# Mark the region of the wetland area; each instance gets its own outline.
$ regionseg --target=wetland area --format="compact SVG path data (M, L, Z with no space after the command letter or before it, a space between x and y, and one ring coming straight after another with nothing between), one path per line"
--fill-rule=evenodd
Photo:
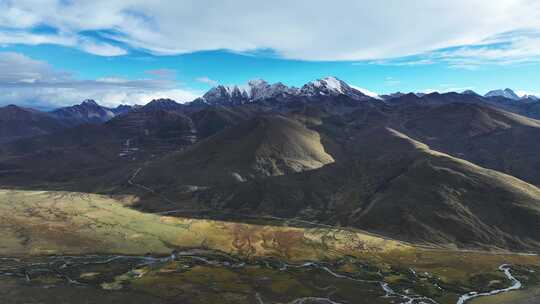
M356 231L325 227L306 228L272 224L240 223L230 221L176 217L142 213L129 208L130 200L91 194L56 192L2 190L0 194L0 212L3 232L0 248L0 303L70 303L76 298L79 303L364 303L408 303L412 304L497 303L528 303L535 296L540 285L540 259L537 255L467 251L420 247Z

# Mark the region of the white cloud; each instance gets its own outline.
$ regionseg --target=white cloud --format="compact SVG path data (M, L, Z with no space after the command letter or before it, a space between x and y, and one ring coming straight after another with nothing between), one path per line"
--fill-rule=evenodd
M432 51L420 55L401 58L397 59L379 60L372 61L369 63L397 66L412 66L439 63L445 63L451 68L469 70L477 70L483 65L489 64L500 65L512 65L534 63L540 63L540 29L530 29L505 33L493 36L474 44L467 45Z
M37 34L24 31L20 31L2 30L0 27L0 44L25 44L29 45L50 44L54 44L77 48L88 53L100 56L106 56L110 57L128 54L126 50L120 47L115 46L111 44L98 41L85 37L68 34Z
M419 92L427 94L436 92L441 93L455 92L460 93L467 90L473 90L476 88L472 86L457 87L453 84L441 84L439 89L435 89L431 88L422 90Z
M401 81L398 79L393 78L395 77L390 77L390 76L385 78L384 83L387 87L388 86L392 87L397 86L401 84Z
M79 42L79 47L84 51L95 55L102 56L118 56L127 54L127 51L124 49L110 44L98 42L87 39L81 39Z
M216 86L218 83L218 81L208 78L210 77L202 76L204 77L200 77L196 78L196 81L207 84L212 86Z
M488 44L461 47L454 50L441 52L437 56L451 63L462 64L466 66L470 66L476 64L492 63L499 64L515 64L540 61L540 32L535 31L527 33L515 34L507 39L510 40L503 42L493 41Z
M410 66L429 65L435 63L432 59L428 58L418 58L412 59L406 58L404 59L399 59L377 60L369 62L372 64L384 65L401 66Z
M518 96L522 97L527 95L531 96L531 95L533 96L540 97L540 92L533 92L521 90L516 90L515 92Z
M32 83L40 81L49 81L60 82L70 78L70 74L57 71L55 71L51 65L43 61L35 60L19 53L11 52L2 52L0 55L0 83L5 84L16 84L20 82L25 83Z
M82 31L98 31L107 38L122 42L132 47L145 49L157 54L173 54L205 50L227 49L240 52L247 52L259 49L272 49L285 58L312 60L367 60L391 58L424 53L449 47L480 44L495 39L507 41L513 38L500 34L525 30L540 30L540 2L533 0L464 0L442 1L420 0L401 1L337 0L330 4L327 0L299 1L279 0L262 2L249 0L221 1L186 0L182 1L104 0L86 1L36 0L19 0L15 1L3 1L1 5L0 27L20 30L29 35L31 27L43 24L56 28L62 35L75 36L78 42ZM520 42L514 42L510 57L517 59L537 51L538 42L536 38L527 37ZM120 50L107 47L96 49L89 47L85 50L98 54L122 54ZM463 55L496 57L498 53L486 50L470 54L470 50L462 50ZM64 37L50 37L46 39L59 39Z
M129 104L133 105L137 104L142 105L147 103L154 99L165 98L169 98L181 103L191 101L200 96L200 94L186 90L178 89L148 90L149 89L129 90L124 90L121 89L117 90L107 90L94 92L94 99L100 102L100 104L114 106L121 104Z
M0 100L0 104L16 103L20 105L41 107L55 107L75 104L86 98L94 99L104 105L113 106L120 104L144 104L155 98L171 98L181 102L191 101L202 94L188 89L179 88L177 83L169 79L142 79L132 80L119 77L106 77L93 80L81 80L68 73L56 70L46 62L35 60L19 53L7 52L0 52Z
M474 91L475 89L475 87L473 86L465 86L461 87L449 87L441 91L446 92L456 92L460 93L465 91L470 90Z

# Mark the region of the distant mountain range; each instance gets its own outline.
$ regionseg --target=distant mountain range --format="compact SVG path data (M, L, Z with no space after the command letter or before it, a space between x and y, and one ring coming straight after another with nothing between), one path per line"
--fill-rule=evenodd
M510 100L523 101L527 102L536 101L540 100L540 98L536 96L532 95L524 94L526 95L519 96L512 90L508 88L507 88L503 90L493 90L485 94L484 97L500 97L505 98Z
M52 133L67 127L67 125L50 114L28 108L19 107L14 105L8 105L8 106L0 108L0 143L7 142L22 138Z
M392 94L378 96L359 88L351 86L335 77L326 77L322 79L312 81L299 88L287 86L279 82L270 84L263 80L251 80L244 86L229 86L219 85L211 89L201 97L189 103L180 104L170 99L162 99L154 100L143 107L137 106L121 105L115 108L103 107L93 100L84 100L81 104L61 108L46 112L11 105L0 109L0 114L2 118L0 126L0 143L26 137L50 133L65 128L85 124L102 124L118 116L139 108L147 110L179 110L186 108L213 106L236 106L246 104L263 104L268 107L281 107L287 104L317 102L330 99L341 99L345 102L385 102L389 104L395 104L409 101L420 103L436 103L461 102L484 103L533 118L540 118L540 101L536 96L528 95L520 97L511 89L493 90L482 96L470 90L459 93L435 93L427 94L421 93L407 94L399 92Z
M138 201L132 207L155 212L186 210L197 216L229 215L293 218L329 225L358 228L408 242L440 246L540 251L540 120L540 101L528 96L523 98L508 90L492 91L485 97L472 91L444 93L398 93L382 96L373 96L334 77L326 77L297 88L255 80L244 86L218 86L192 102L181 104L169 99L154 100L143 106L106 108L89 99L76 106L45 112L14 106L0 107L0 186L10 188L69 190L85 192L136 196Z
M226 86L220 85L213 88L195 102L202 102L214 105L236 105L270 99L284 101L291 98L297 97L314 98L322 96L337 96L342 95L347 96L355 100L368 100L372 98L335 77L327 77L322 79L309 82L301 88L289 87L279 82L278 83L270 84L263 80L253 80L248 82L247 86L243 87L235 86Z
M507 88L503 90L494 90L490 91L483 96L486 97L503 97L509 99L515 100L519 100L520 98L514 91L508 88Z
M392 94L378 96L359 88L354 87L335 77L327 77L312 81L299 88L287 86L279 82L270 84L263 80L251 80L244 86L229 86L219 85L214 87L202 96L189 103L180 104L170 99L163 99L153 100L143 107L137 106L121 105L115 108L103 107L93 100L85 100L80 104L61 108L46 112L11 105L0 109L0 114L2 118L0 126L0 142L4 142L37 135L50 133L65 128L85 124L101 124L135 109L143 108L147 110L180 110L184 108L189 108L211 106L236 106L246 104L263 104L268 107L280 107L286 104L317 102L324 100L340 98L345 102L385 102L389 104L395 104L409 101L420 103L434 103L463 102L484 103L533 118L540 118L540 101L536 96L528 95L520 97L511 89L493 90L482 96L470 90L459 93L435 93L427 94L421 93L407 94L399 92Z
M72 125L77 125L85 123L91 123L96 124L105 122L116 116L130 111L133 107L126 105L121 105L115 108L109 108L99 105L93 100L84 100L81 104L57 109L50 112L49 113L53 116Z
M0 107L0 142L5 142L27 137L38 135L48 134L63 129L83 124L101 124L119 115L129 112L134 107L126 105L121 105L115 108L109 108L99 105L93 100L85 100L81 104L57 109L49 112L44 112L29 108L21 107L14 105L9 105L5 107Z

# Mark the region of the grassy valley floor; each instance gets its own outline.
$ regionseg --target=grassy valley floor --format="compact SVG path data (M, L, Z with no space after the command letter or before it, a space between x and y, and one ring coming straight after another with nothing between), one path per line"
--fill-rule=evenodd
M0 303L72 303L75 295L84 299L82 303L413 303L457 304L460 296L472 292L488 292L508 287L513 283L498 267L507 263L512 275L524 285L520 290L472 299L468 303L479 304L521 302L537 296L540 285L540 257L533 255L505 254L427 249L357 231L328 228L305 228L174 217L143 213L128 207L137 200L133 197L114 198L92 194L65 192L19 191L6 189L0 191L0 257Z

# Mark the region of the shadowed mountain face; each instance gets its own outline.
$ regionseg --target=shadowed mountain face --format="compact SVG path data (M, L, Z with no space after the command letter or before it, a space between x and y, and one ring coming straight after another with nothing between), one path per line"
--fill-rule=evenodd
M132 145L138 144L141 148L155 150L161 150L166 152L190 145L197 140L197 133L194 123L191 118L179 112L153 108L142 108L118 117L108 122L105 127L109 132L113 132L123 139L130 141Z
M10 105L5 107L0 108L0 143L12 141L21 138L47 134L58 131L67 126L50 115L46 113L31 109L23 108L14 105Z
M110 108L104 107L98 104L93 100L84 100L81 104L68 107L60 108L50 112L51 115L64 122L71 125L90 124L98 124L103 123L117 116L128 112L131 110L131 106L121 105L115 108Z
M249 118L253 115L250 110L236 111L219 107L215 108L184 107L178 104L172 105L167 101L158 101L118 116L103 124L86 124L64 129L52 134L19 140L0 146L0 178L3 184L21 185L25 186L34 185L52 185L56 188L71 187L77 189L81 187L86 191L92 191L96 189L84 186L83 180L89 179L93 185L93 177L102 176L107 172L123 170L152 159L157 159L171 153L180 151L200 140ZM104 185L106 189L112 185Z
M362 207L354 211L349 219L362 228L371 230L382 231L386 234L397 236L404 234L413 241L421 240L432 243L452 243L479 244L498 247L529 248L537 248L540 235L536 232L540 227L538 220L540 209L540 191L535 187L513 177L491 170L482 168L468 162L432 150L427 146L391 129L386 129L381 132L377 130L375 143L367 136L358 143L360 147L373 146L370 152L380 157L364 157L363 161L383 161L388 165L394 162L401 163L406 159L407 165L396 175L389 174L390 177L377 186L377 190ZM515 222L515 218L520 218L520 223ZM394 152L384 152L390 149Z
M525 137L538 135L538 122L514 114L475 104L466 103L437 106L424 106L389 108L384 106L359 108L342 115L321 115L321 111L292 112L287 120L296 120L318 134L325 152L334 160L321 167L277 176L270 174L240 178L234 183L223 183L229 172L244 172L258 150L245 148L240 141L249 138L243 130L257 130L256 126L232 128L192 147L193 154L180 154L165 161L158 161L143 169L135 181L143 185L148 185L169 199L166 205L152 199L141 201L139 207L152 210L191 209L220 210L239 215L269 215L287 218L298 218L326 224L360 228L407 241L451 246L505 248L533 250L540 245L540 192L538 188L512 176L481 167L452 155L443 153L403 133L407 132L437 144L436 138L449 144L439 146L457 154L461 152L449 149L460 143L456 138L468 143L485 136L501 133L509 138L521 136L521 132L533 132ZM477 145L461 144L474 150L462 149L468 157L486 157L481 152L489 148L492 155L503 158L507 147L495 148L490 141L479 140ZM515 161L534 165L537 159L524 157ZM272 149L286 156L285 150L274 145ZM235 141L227 143L220 138L234 136ZM193 155L201 156L200 162L195 161ZM504 166L493 161L491 167ZM280 133L269 126L265 130ZM286 131L284 124L275 124ZM309 113L319 114L307 119ZM245 163L234 161L236 156ZM210 151L208 156L201 151ZM192 168L185 164L195 164Z
M152 163L145 168L141 175L146 181L154 187L174 186L182 183L209 186L215 184L226 184L245 181L264 177L290 174L319 168L334 161L333 157L325 151L318 133L307 128L302 124L295 120L279 116L263 116L249 120L227 129L205 140L182 152L177 152ZM174 179L169 178L174 175Z
M504 111L475 104L449 104L443 106L424 110L401 124L401 130L407 134L427 144L433 148L470 161L476 164L510 174L537 185L540 185L540 159L536 156L540 148L540 121L528 118Z
M391 129L377 128L355 133L355 139L347 144L349 159L328 165L320 169L299 174L268 178L239 184L234 187L216 187L197 194L195 200L213 210L225 210L239 214L272 215L287 218L295 217L332 225L355 227L408 241L443 245L452 244L471 247L495 247L527 250L537 248L540 244L540 191L536 187L510 176L479 167L471 163L431 150L427 146Z
M87 100L78 105L60 108L50 112L43 112L28 108L24 108L13 105L0 108L0 142L7 142L30 137L58 132L67 128L84 124L101 124L111 119L116 116L124 114L132 110L131 106L121 105L115 108L108 108L98 105L94 100Z
M540 191L535 185L540 185L540 122L514 113L524 105L521 100L500 102L500 96L486 98L472 93L427 94L421 97L414 94L396 95L384 101L368 98L337 80L324 78L298 89L288 88L287 94L277 94L282 87L254 81L249 92L224 88L217 95L182 105L170 100L158 100L96 125L82 125L8 143L0 146L0 186L39 189L65 189L112 194L133 194L139 196L136 207L153 211L188 210L195 213L209 211L238 216L272 216L301 219L331 225L357 228L411 242L471 248L501 248L517 250L540 250Z

